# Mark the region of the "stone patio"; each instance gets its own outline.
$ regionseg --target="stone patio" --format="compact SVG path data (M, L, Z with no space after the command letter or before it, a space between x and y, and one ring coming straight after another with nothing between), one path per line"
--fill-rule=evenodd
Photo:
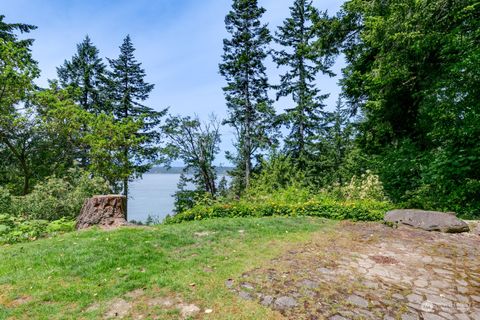
M319 234L308 244L288 252L261 268L252 270L244 274L240 279L231 280L226 284L243 298L253 300L278 311L288 319L400 319L404 320L415 319L435 320L440 319L480 320L480 237L472 233L448 234L419 230L407 227L392 228L378 223L358 223L342 222L333 230Z

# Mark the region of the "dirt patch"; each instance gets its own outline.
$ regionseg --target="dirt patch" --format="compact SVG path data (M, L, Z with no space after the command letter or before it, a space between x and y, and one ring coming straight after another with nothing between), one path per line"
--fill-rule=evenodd
M471 234L444 234L403 227L395 229L376 223L355 223L343 222L334 230L315 235L312 242L291 250L262 267L243 274L241 279L231 280L225 283L242 298L255 301L280 312L288 319L480 319L480 238Z
M118 298L113 300L109 303L108 309L104 316L105 319L113 319L111 318L121 319L125 318L130 312L132 308L132 303L127 301L123 299Z
M121 298L116 298L103 304L98 302L91 305L84 311L89 312L98 312L103 307L107 310L103 315L103 319L188 319L197 315L202 312L201 308L194 304L186 302L178 295L168 294L162 291L154 289L150 290L141 289L137 289L127 293Z
M28 296L21 296L23 297L19 297L12 301L11 304L12 307L17 307L28 303L32 301L32 298Z
M0 285L0 306L3 306L7 308L14 308L29 303L33 301L32 297L24 295L19 296L15 297L15 295L11 293L13 289L13 287L8 285Z
M138 297L142 297L145 293L144 289L137 289L125 294L125 297L129 298L134 300L140 298Z

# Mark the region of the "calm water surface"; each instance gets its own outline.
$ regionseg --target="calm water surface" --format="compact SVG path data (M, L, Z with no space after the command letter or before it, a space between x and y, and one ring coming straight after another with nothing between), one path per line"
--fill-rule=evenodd
M173 195L177 189L177 185L180 179L180 174L145 174L141 180L136 180L130 184L130 195L128 203L128 220L145 221L149 215L153 216L157 216L162 219L168 214L173 213L174 203Z
M181 174L145 174L143 178L130 183L130 194L128 204L128 221L134 220L139 221L145 221L149 215L153 217L157 217L163 220L167 214L172 214L174 207L174 200L173 196L177 189L177 185L180 179ZM218 181L224 176L219 174Z

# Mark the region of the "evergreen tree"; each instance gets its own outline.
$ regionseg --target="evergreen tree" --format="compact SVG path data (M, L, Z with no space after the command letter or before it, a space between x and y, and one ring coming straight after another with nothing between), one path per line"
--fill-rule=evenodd
M127 147L123 149L125 163L123 164L132 174L123 178L123 191L124 195L128 196L128 182L133 178L140 177L143 173L147 172L158 159L160 134L155 129L160 123L167 110L157 111L141 103L148 99L150 92L154 89L154 84L148 84L144 79L146 75L145 71L137 61L134 55L135 49L129 36L127 36L120 47L120 56L116 59L108 59L111 69L108 73L108 85L109 99L112 106L114 116L119 122L130 118L134 121L142 121L143 125L138 134L142 139L142 143L133 148Z
M327 118L328 124L325 130L325 134L319 143L319 154L315 161L311 166L316 168L315 176L320 180L316 181L317 185L325 186L334 183L341 185L349 178L349 173L344 170L344 163L348 152L353 147L352 143L353 129L352 125L349 120L349 111L345 108L341 98L339 96L336 106L335 111L329 113Z
M224 89L228 110L228 116L224 123L233 127L236 132L236 154L227 154L228 158L235 163L236 168L233 172L235 182L241 189L248 188L252 171L253 160L259 151L273 142L275 112L267 93L269 86L264 64L271 38L267 25L261 23L260 19L265 12L264 8L259 7L257 0L234 0L231 11L227 15L225 19L226 28L232 37L224 40L224 47L223 62L219 65L220 73L227 80L227 85Z
M77 53L72 57L71 61L65 60L64 64L57 68L57 74L59 79L60 85L64 88L71 86L76 89L79 89L79 93L78 102L84 110L97 114L103 111L108 111L102 92L104 87L105 73L106 69L104 64L99 56L99 50L93 44L87 34L82 43L77 45Z
M36 26L27 24L19 23L7 23L3 21L5 17L4 15L0 15L0 39L2 39L6 42L14 43L29 50L29 48L33 43L33 39L29 39L21 40L18 39L18 35L14 33L16 31L22 33L28 33L33 30L37 28Z
M326 74L333 75L329 69L332 63L329 58L324 58L321 52L315 46L318 38L315 28L315 22L319 20L320 14L317 9L313 7L311 0L296 0L290 10L291 16L285 20L276 33L275 41L282 46L282 50L274 52L274 60L278 67L287 67L287 72L281 76L281 82L277 89L277 99L291 95L295 105L291 108L287 108L281 118L283 123L291 130L285 141L285 148L289 156L297 162L304 163L309 148L318 137L320 129L325 125L324 101L328 96L327 94L321 95L319 90L315 85L316 76L320 71Z

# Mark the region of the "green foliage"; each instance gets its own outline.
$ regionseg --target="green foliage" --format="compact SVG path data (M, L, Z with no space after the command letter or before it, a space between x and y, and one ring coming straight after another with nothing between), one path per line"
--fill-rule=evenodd
M268 96L269 85L264 62L267 57L269 45L272 39L267 26L260 21L266 9L258 6L258 0L233 0L232 9L225 18L226 28L231 37L223 40L224 46L223 62L219 66L220 74L226 78L227 86L223 88L227 104L228 114L224 122L234 128L237 140L233 143L236 149L236 154L228 153L227 158L234 163L236 169L231 172L233 179L233 183L239 193L249 187L253 168L253 162L261 150L275 143L276 126L275 111Z
M368 169L365 174L363 174L359 177L353 176L348 184L339 187L340 197L349 200L363 200L386 201L387 199L384 191L383 184L378 175L374 174Z
M167 119L162 127L162 130L168 138L168 142L163 151L169 157L171 161L178 159L182 160L185 166L183 172L181 183L185 183L190 182L194 184L196 191L210 193L211 197L216 197L218 190L216 180L217 176L214 164L215 156L219 153L220 135L220 124L216 117L212 115L209 122L202 123L198 117L193 118L189 117L171 116ZM187 171L191 176L186 176ZM188 191L184 190L186 196Z
M298 169L293 160L289 157L275 151L273 151L268 158L263 160L260 167L261 169L259 173L255 174L250 190L247 191L247 194L274 194L279 191L291 187L307 187L310 181L306 177L304 171Z
M0 214L6 214L11 212L12 208L12 198L10 192L5 188L1 186L0 187Z
M20 111L20 105L26 104L28 98L35 87L33 82L40 72L37 63L33 59L29 48L33 40L19 40L14 31L19 31L23 33L27 33L36 27L23 24L10 24L3 22L4 16L0 14L0 159L2 166L9 167L4 172L0 172L0 183L13 184L20 181L21 186L16 191L26 194L29 190L29 183L32 176L32 158L38 154L41 139L37 131L36 121L32 119L30 110Z
M51 222L44 220L28 220L20 217L16 217L4 214L0 214L0 244L9 244L33 240L43 237L60 233L70 232L74 230L75 226L75 222L64 218Z
M178 213L183 212L194 207L196 205L200 203L204 203L205 198L213 199L212 198L211 194L205 192L200 190L193 190L181 189L174 193L175 202L174 203L174 211Z
M326 56L319 50L315 50L314 44L318 41L318 35L315 29L315 24L320 18L320 14L310 0L295 0L293 5L290 9L290 15L278 29L276 33L275 41L281 45L281 50L275 51L273 57L277 67L286 67L286 73L281 75L281 83L277 87L277 98L291 96L293 105L287 108L280 117L283 124L290 128L290 132L285 140L285 149L287 154L301 166L303 166L308 153L312 153L311 147L323 132L326 122L326 113L322 110L325 106L323 102L329 94L321 94L315 83L317 74L321 72L330 75L334 75L329 69L334 61Z
M141 125L137 130L133 136L127 136L131 139L137 138L137 143L131 145L117 146L117 150L123 153L123 159L118 163L124 173L123 182L123 193L128 196L128 184L130 180L140 177L144 173L148 171L155 163L159 161L159 154L160 132L156 130L167 110L157 111L142 104L147 100L155 85L145 82L146 73L134 56L135 49L131 40L130 36L126 36L120 48L120 54L117 59L108 59L111 70L107 74L107 88L108 100L112 107L115 118L120 123L136 123Z
M50 177L43 182L36 185L32 192L25 196L13 198L13 212L18 216L34 219L55 220L63 218L74 219L79 213L85 199L97 194L104 194L108 192L109 188L103 179L99 178L92 178L89 174L79 171L72 171L69 177L63 178Z
M479 86L480 40L479 3L473 0L400 1L360 1L353 0L345 2L339 15L332 19L327 39L336 48L331 51L343 51L347 64L342 82L344 93L353 112L360 111L362 116L358 124L359 131L357 141L382 181L386 192L392 201L422 208L457 211L461 215L480 216L480 209L478 199L480 180L480 151L477 140L480 133L480 95Z
M28 33L33 30L37 28L36 26L20 23L8 23L4 22L5 15L0 15L0 39L17 44L17 45L22 46L28 48L33 43L33 39L29 39L19 40L18 35L13 32L16 31L22 33Z
M303 203L295 203L267 201L260 203L250 203L245 201L241 201L229 203L218 203L209 206L199 205L191 209L164 220L166 224L178 223L186 221L225 217L254 217L277 216L313 216L339 220L343 220L347 219L355 221L375 221L383 219L384 214L393 207L388 203L370 200L344 201L339 201L327 198L321 199L313 199Z
M77 45L77 53L72 57L71 61L65 61L63 65L57 68L58 77L62 88L72 87L79 90L79 94L76 101L84 110L97 114L108 111L108 105L105 100L105 78L106 68L99 55L99 50L93 44L87 34L82 43Z

